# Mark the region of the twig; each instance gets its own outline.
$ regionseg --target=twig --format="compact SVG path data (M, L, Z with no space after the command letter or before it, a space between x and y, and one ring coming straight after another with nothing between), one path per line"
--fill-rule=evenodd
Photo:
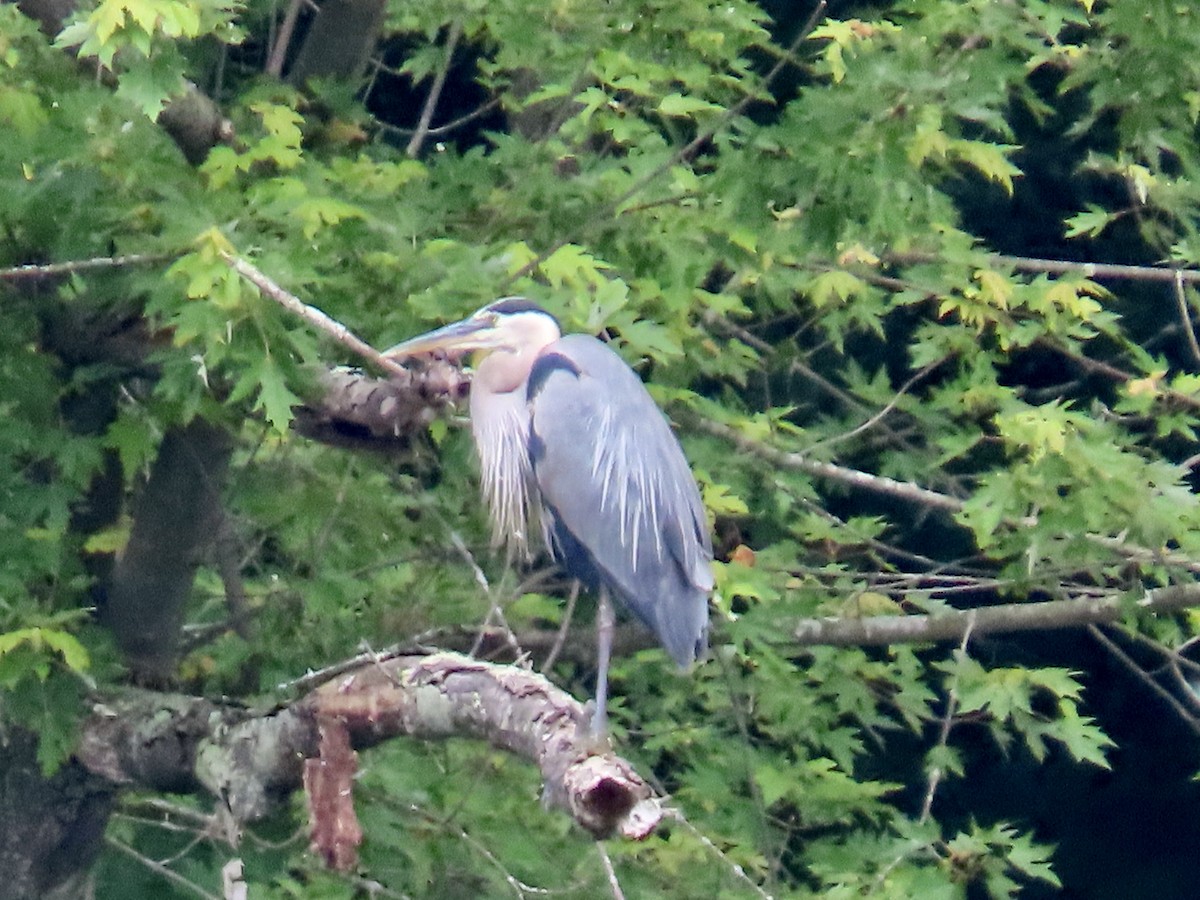
M439 137L455 130L488 113L500 105L501 100L497 97L490 100L468 113L442 125L427 129L426 138ZM416 133L416 129L409 129L401 128L375 119L375 126L385 132L398 135L411 137Z
M859 425L847 432L829 437L812 445L807 448L810 453L818 447L827 447L854 437L868 430L881 421L896 407L901 399L918 383L943 364L950 356L945 356L923 367L903 384L885 406Z
M697 829L679 810L673 809L668 812L672 820L681 824L706 849L728 866L734 875L748 886L763 900L775 900L772 896L751 878L742 866L731 858L723 851L706 835Z
M552 646L540 668L541 672L547 672L552 668L563 648L573 616L581 586L579 580L573 580L561 623Z
M1088 628L1089 634L1101 644L1118 662L1171 707L1193 734L1200 736L1200 723L1174 696L1151 677L1127 654L1109 638L1104 633L1099 627L1093 625Z
M450 826L446 823L440 823L478 853L488 862L499 871L506 883L511 887L518 898L523 898L528 894L546 895L552 892L547 889L525 884L508 870L497 856L493 853L481 842L461 828ZM437 821L434 817L428 815L429 821Z
M365 341L355 335L349 328L315 307L305 303L284 289L249 262L226 251L220 251L225 262L241 276L254 285L267 297L320 330L354 353L388 373L406 378L412 374L398 362L382 354Z
M998 605L970 610L956 610L927 615L878 616L857 619L831 618L801 620L793 628L789 641L802 646L878 646L901 643L916 643L958 640L972 630L976 635L1090 626L1115 622L1129 609L1158 613L1168 613L1200 605L1200 584L1186 584L1153 589L1133 605L1115 596Z
M625 900L625 896L622 890L614 868L603 841L597 841L596 845L611 893L614 900Z
M109 257L100 257L55 263L23 265L0 270L0 280L9 281L51 277L96 269L109 269L154 264L171 261L181 254L175 253L168 254L131 254Z
M406 149L406 154L411 158L417 157L427 136L432 117L443 89L456 47L462 33L462 24L457 20L452 24L446 40L445 59L436 74L420 116L416 130Z
M525 654L507 621L502 608L499 593L493 590L485 574L462 538L455 530L449 530L452 545L471 569L475 580L488 599L489 609L478 631L476 639L468 655L476 658L482 648L490 625L495 622L500 629L506 643L516 656L518 661L522 660Z
M105 836L105 840L108 845L129 856L166 880L206 900L222 900L218 896L207 891L198 885L166 866L140 853L132 847L110 836Z
M404 645L396 644L379 651L363 651L354 656L315 670L311 670L293 680L277 684L276 689L281 695L292 695L308 691L341 675L361 668L366 664L389 659L406 652Z
M1200 344L1198 344L1185 291L1181 270L1175 270L1173 284L1174 292L1180 314L1181 322L1194 360L1200 365Z
M266 75L276 78L281 77L287 50L292 38L301 7L305 4L305 0L291 0L274 42L264 71Z
M709 309L704 312L702 317L706 324L712 325L725 332L760 353L766 355L773 354L775 349L770 343L758 337L743 327L731 321L725 316Z
M944 749L947 744L958 702L957 691L957 674L948 692L945 714L940 724L938 740L936 746ZM927 788L923 801L918 823L922 824L929 820L936 791L944 774L941 766L933 766L930 770L927 783ZM959 655L964 656L974 627L976 610L969 613L967 622L959 648Z

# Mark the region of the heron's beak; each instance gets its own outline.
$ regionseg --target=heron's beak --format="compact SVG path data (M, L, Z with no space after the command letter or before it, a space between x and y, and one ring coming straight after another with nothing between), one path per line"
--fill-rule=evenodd
M496 328L492 322L482 319L471 317L412 338L383 351L383 355L390 358L403 358L432 352L438 350L463 352L496 347Z

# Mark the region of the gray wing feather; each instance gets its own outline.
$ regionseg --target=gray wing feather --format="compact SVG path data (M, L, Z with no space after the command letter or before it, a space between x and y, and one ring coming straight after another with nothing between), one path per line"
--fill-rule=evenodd
M530 407L535 480L544 506L544 522L557 554L571 567L561 529L587 554L595 575L655 631L666 648L681 665L689 664L703 649L707 632L707 599L713 585L711 541L698 489L678 442L666 420L634 372L605 344L587 335L567 335L542 353L563 356L572 365L553 369L531 388Z

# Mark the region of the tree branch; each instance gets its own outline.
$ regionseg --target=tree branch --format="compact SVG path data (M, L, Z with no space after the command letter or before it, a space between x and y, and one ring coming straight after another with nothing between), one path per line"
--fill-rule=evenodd
M260 714L220 705L204 699L131 690L98 705L86 723L76 757L89 771L116 783L180 792L204 790L223 801L238 822L260 818L303 783L304 761L320 758L320 722L343 728L353 748L360 749L403 735L425 740L461 737L484 739L537 765L542 773L545 802L566 812L587 832L599 836L617 833L634 840L648 836L665 814L662 802L629 763L597 744L588 729L588 715L580 703L538 674L510 666L496 665L445 652L372 660L323 684L292 705Z
M242 277L256 286L265 297L272 300L326 334L355 354L386 372L407 379L410 374L404 366L382 354L356 335L346 326L316 307L305 303L279 285L251 263L226 251L220 251L224 261Z
M992 263L1028 273L1063 274L1076 274L1093 280L1122 280L1166 282L1200 283L1200 270L1105 263L1096 263L996 254L986 254L985 258ZM899 253L888 253L884 258L884 262L902 265L920 263L939 262L940 258L937 254L914 251Z
M162 441L149 478L138 501L129 540L114 566L101 614L136 674L155 680L166 678L174 666L184 614L202 549L208 544L221 517L220 492L233 444L225 431L198 418L189 424L169 430Z
M456 20L451 26L445 45L445 59L436 74L420 116L417 127L405 151L410 158L417 158L428 134L433 115L441 96L457 45L462 33L462 24Z
M294 426L301 435L326 444L354 449L376 449L388 445L408 446L412 433L429 425L439 410L466 395L470 380L461 369L442 360L434 360L419 368L404 370L404 375L383 379L372 378L355 369L339 367L320 372L317 378L318 393L296 410Z
M695 417L693 422L703 431L731 442L737 447L783 467L806 472L813 475L934 508L945 510L953 513L963 510L963 501L958 498L931 490L910 482L903 482L834 464L811 459L799 453L780 450L745 437L731 427L711 420Z
M156 264L174 260L179 254L130 254L118 256L103 257L44 264L32 264L0 269L0 281L13 281L49 278L97 269L112 269L143 265Z
M830 618L801 620L793 627L790 640L802 646L826 645L837 646L878 646L901 643L960 641L969 632L974 635L1081 627L1114 622L1131 610L1165 614L1200 605L1200 584L1186 584L1150 590L1135 604L1116 596L1001 605L923 615L870 617L858 619Z

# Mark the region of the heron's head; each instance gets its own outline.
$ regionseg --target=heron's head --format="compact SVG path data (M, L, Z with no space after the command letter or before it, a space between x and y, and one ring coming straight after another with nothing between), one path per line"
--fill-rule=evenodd
M385 351L384 355L395 358L412 356L437 351L456 353L475 351L505 351L516 354L535 353L561 336L560 328L556 319L537 304L523 298L511 297L495 301L483 307L467 318L400 343Z

